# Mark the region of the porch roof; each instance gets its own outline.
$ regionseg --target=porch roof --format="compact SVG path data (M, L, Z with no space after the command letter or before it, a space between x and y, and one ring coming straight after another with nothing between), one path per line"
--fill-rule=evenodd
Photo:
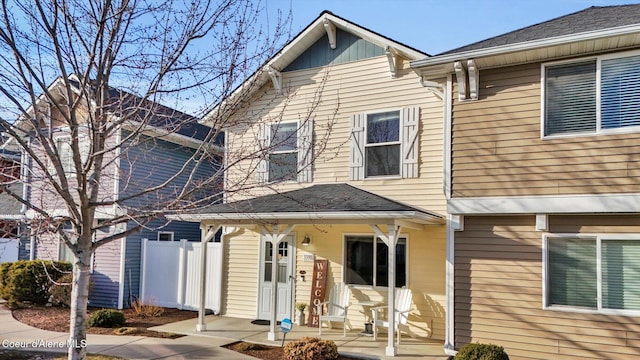
M314 185L306 188L251 198L234 202L213 205L170 217L184 221L223 223L227 224L272 223L276 222L282 224L293 223L297 224L314 223L345 223L376 224L392 222L396 223L405 222L403 226L413 225L439 225L445 222L444 217L434 212L429 212L358 188L348 184L340 183Z

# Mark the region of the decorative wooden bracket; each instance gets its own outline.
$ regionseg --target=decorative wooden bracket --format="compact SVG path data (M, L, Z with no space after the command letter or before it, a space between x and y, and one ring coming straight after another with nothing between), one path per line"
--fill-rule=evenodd
M397 51L393 48L389 46L387 46L385 50L386 55L389 63L390 72L392 78L396 78L400 60Z
M467 79L466 81L467 76L466 71L464 67L460 61L456 61L454 64L454 68L458 85L458 97L460 101L466 100L466 93Z
M479 84L479 71L473 59L469 59L467 62L467 67L469 78L469 98L472 100L478 100Z
M329 42L331 49L335 49L336 47L336 28L334 24L328 19L325 18L323 21L324 27L328 37Z
M280 72L274 69L270 66L267 66L266 70L273 83L274 89L275 87L276 94L280 95L282 92L282 77Z

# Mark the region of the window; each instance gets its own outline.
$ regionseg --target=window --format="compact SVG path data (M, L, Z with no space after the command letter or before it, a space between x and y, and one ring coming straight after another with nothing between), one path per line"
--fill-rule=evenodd
M58 232L58 261L64 261L69 262L73 264L75 260L74 261L74 256L73 252L66 244L63 239L61 234ZM71 242L75 242L75 235L72 228L71 223L67 222L61 225L62 229L66 235L72 238Z
M399 111L387 112L367 115L366 130L365 159L365 171L367 177L391 175L400 175L400 116Z
M70 137L61 137L56 140L56 146L59 156L60 161L63 169L66 174L73 174L75 168L73 164L72 154L70 142Z
M638 315L640 310L640 236L632 237L621 235L601 235L597 236L548 236L546 240L546 258L545 262L546 280L545 306L575 308L605 313Z
M269 156L269 161L268 165L269 171L269 182L284 181L291 181L297 179L298 150L297 139L297 130L298 126L297 122L271 124L271 144L272 150Z
M174 241L174 233L172 232L158 232L157 240L160 241Z
M351 119L350 154L349 172L350 180L362 180L366 178L392 177L405 178L411 178L418 177L419 130L419 108L413 107L399 110L375 112L364 114L353 114Z
M585 61L552 65L545 65L543 69L544 77L543 83L544 91L543 103L544 111L544 136L568 134L601 133L627 131L631 128L640 126L640 55L617 57L608 55Z
M345 283L355 285L383 286L384 287L388 286L388 246L380 239L376 238L375 242L373 236L345 236L345 273L344 278ZM402 287L407 285L407 262L406 239L400 238L396 246L396 287Z
M306 119L300 122L284 122L272 124L263 123L258 126L257 143L260 156L256 169L257 181L261 183L285 181L312 182L312 171L313 149L312 143L313 135L313 119Z

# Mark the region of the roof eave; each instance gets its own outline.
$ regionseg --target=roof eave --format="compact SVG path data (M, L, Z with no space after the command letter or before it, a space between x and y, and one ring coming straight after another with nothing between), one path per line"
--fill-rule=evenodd
M426 213L418 211L337 211L333 212L281 212L259 213L215 213L193 214L182 214L168 215L167 217L174 220L195 222L250 223L266 222L276 220L280 223L334 223L338 222L355 223L380 223L386 221L408 221L417 223L423 225L439 225L445 222L444 218L438 215Z
M616 36L630 35L636 33L640 33L640 24L605 29L543 39L481 49L472 50L433 56L433 57L416 60L410 62L411 68L418 70L425 70L429 68L435 68L435 71L429 71L431 74L436 72L444 74L453 72L452 63L464 59L479 58L488 57L548 47L568 44L581 41L593 40Z

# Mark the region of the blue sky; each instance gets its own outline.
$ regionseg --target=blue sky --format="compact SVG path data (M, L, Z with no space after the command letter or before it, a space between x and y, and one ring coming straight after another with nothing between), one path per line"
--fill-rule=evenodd
M296 34L311 22L324 10L329 10L336 15L424 52L433 55L464 45L574 12L593 6L601 6L638 3L638 1L596 0L370 0L262 0L271 13L277 8L287 9L291 6L293 13L292 35Z

